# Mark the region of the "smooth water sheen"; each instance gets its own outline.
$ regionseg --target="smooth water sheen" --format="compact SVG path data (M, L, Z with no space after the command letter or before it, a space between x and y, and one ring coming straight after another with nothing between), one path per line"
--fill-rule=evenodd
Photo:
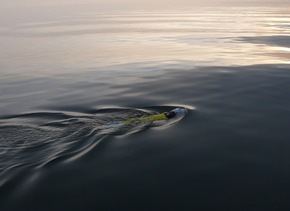
M0 43L2 51L0 63L0 210L13 210L290 210L290 179L290 133L290 99L288 95L290 88L290 16L287 8L206 8L184 11L124 12L99 13L92 10L83 10L38 17L22 18L10 20L3 18L0 22ZM145 116L169 111L178 107L187 108L188 112L183 118L158 122L137 122L128 126L121 126L117 124L129 118Z

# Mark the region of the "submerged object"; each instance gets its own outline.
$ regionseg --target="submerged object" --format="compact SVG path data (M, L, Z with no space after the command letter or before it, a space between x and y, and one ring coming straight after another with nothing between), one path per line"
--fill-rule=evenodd
M125 126L129 126L129 128L139 126L150 125L151 123L160 122L168 120L169 123L170 121L170 124L174 123L178 121L186 115L187 111L188 110L182 107L178 107L180 108L176 108L171 111L158 114L149 115L138 117L133 117L120 121L116 121L110 122L103 126L103 129L108 128L117 128Z
M135 122L150 122L162 120L171 119L175 117L177 117L184 116L187 112L188 111L184 108L177 108L169 112L164 112L164 113L147 116L142 117L130 118L122 122L122 123L126 125L131 124Z
M166 117L169 119L173 118L174 117L179 117L183 116L187 113L187 109L183 108L179 107L181 108L177 108L167 113L165 113Z

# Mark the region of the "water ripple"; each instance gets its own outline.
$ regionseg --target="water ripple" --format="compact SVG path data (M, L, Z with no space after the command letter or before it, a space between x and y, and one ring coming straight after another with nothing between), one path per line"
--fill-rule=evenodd
M1 119L0 124L0 134L1 140L0 144L1 152L0 156L1 160L0 164L1 172L0 177L8 171L18 166L28 166L38 168L53 164L54 162L64 161L68 162L77 159L81 157L95 147L102 139L105 135L124 135L137 132L149 126L167 126L174 123L180 119L162 121L157 124L150 121L141 121L126 125L121 123L130 118L143 117L157 113L156 110L162 112L171 110L174 106L152 106L154 107L140 109L124 108L109 108L96 110L91 113L63 112L44 112L28 113L17 115L11 115Z

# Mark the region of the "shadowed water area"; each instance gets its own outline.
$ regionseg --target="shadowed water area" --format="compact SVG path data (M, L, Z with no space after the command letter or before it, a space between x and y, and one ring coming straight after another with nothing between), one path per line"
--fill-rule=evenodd
M290 99L288 95L290 88L289 24L290 16L285 8L230 8L226 9L204 8L202 10L147 12L117 12L106 14L86 10L34 21L28 18L7 24L3 18L0 27L0 43L5 52L0 59L0 210L286 210L290 208L289 198L290 194L290 142ZM156 121L134 121L129 124L123 124L126 120L146 117L170 111L178 107L187 108L187 114L179 118Z

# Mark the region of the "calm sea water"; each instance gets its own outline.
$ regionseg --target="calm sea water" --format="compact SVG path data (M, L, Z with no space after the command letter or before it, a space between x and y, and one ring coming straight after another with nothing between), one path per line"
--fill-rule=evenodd
M208 8L180 11L144 11L103 13L85 10L36 18L19 17L9 21L2 19L0 27L0 43L1 47L0 70L0 210L290 210L290 204L290 133L290 100L288 95L290 88L290 19L289 10L282 8L249 8ZM106 127L113 122L172 110L177 107L184 107L188 109L187 115L172 124L166 121L160 124L139 123L126 128Z

